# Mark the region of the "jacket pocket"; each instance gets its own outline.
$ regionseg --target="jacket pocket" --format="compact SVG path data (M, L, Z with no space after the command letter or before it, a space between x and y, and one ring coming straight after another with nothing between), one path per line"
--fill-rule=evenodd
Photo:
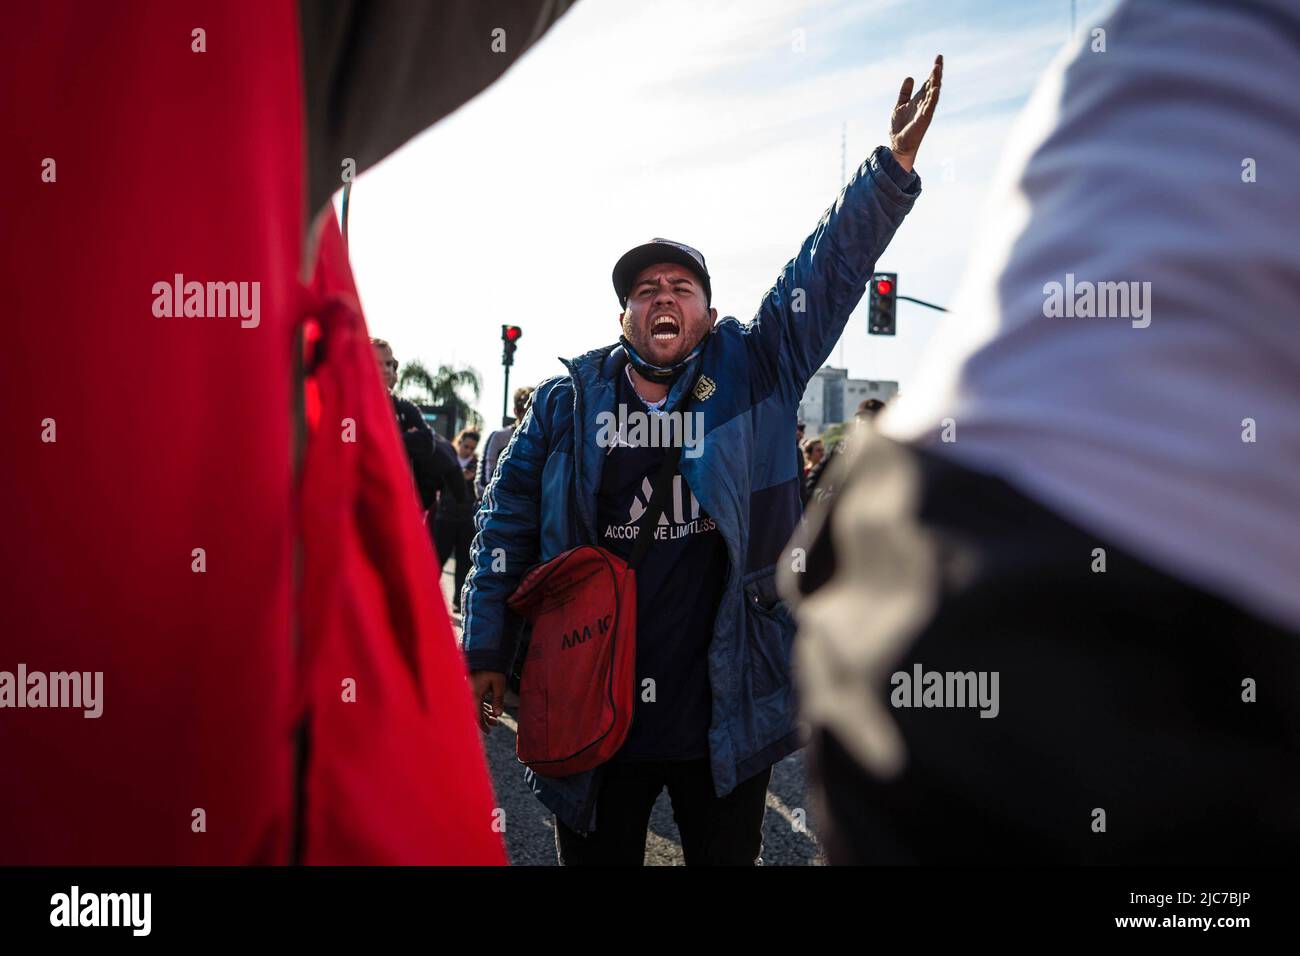
M761 700L785 688L791 681L791 655L795 629L794 621L784 601L778 597L775 587L775 565L745 576L742 585L745 607L745 627L749 668L748 679L754 700Z

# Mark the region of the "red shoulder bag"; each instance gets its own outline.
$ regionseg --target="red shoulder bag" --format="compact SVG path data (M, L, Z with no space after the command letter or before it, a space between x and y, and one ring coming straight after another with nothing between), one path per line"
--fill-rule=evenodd
M637 605L635 572L648 550L680 457L682 448L678 444L665 455L646 512L642 515L633 552L628 560L594 544L576 547L529 571L507 602L511 610L531 623L531 638L521 680L517 757L541 777L563 777L587 771L609 760L621 748L630 728L634 709Z

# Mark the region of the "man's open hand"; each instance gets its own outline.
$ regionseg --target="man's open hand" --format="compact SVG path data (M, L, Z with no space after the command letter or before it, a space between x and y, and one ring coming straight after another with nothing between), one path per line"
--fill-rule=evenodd
M919 90L913 95L913 78L909 76L903 81L897 102L891 114L890 133L891 150L897 162L907 171L912 171L916 153L933 117L940 93L943 68L943 56L938 55L930 74Z

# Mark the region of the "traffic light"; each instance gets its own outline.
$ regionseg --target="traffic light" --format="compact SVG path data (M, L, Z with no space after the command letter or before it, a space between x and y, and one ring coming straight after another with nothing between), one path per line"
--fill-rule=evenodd
M896 335L896 325L897 277L895 273L875 273L870 281L869 288L869 334L886 335Z
M512 325L502 325L503 354L503 365L508 367L513 365L513 358L519 339L522 335L522 328Z

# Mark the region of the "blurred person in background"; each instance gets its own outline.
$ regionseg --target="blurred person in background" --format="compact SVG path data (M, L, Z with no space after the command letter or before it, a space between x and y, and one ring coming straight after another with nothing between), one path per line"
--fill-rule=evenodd
M422 506L426 512L436 507L439 490L445 490L457 501L465 501L466 493L460 468L449 444L433 433L417 406L413 403L396 395L399 363L394 356L390 344L383 339L371 338L370 342L380 369L381 377L388 392Z
M532 396L532 388L525 386L517 389L513 397L514 422L491 433L485 442L481 456L479 470L476 476L475 487L480 499L492 481L498 459L527 410Z
M813 486L813 474L818 472L825 456L824 443L821 438L813 438L803 442L800 448L800 457L804 464L801 474L800 496L805 508L809 500Z
M469 549L474 535L474 517L479 505L479 498L474 486L479 463L476 451L480 436L477 430L466 428L457 434L454 445L459 473L453 481L459 482L464 493L462 498L458 499L440 495L434 528L435 542L440 566L445 564L448 558L454 559L454 576L453 611L459 614L461 605L461 589L470 565Z
M863 429L869 426L878 414L886 407L884 402L878 399L870 398L861 401L856 411L852 425L817 464L809 470L805 480L805 502L816 500L823 501L834 495L834 486L828 479L834 464L843 459L850 448L856 435Z
M824 443L820 437L815 437L805 441L803 445L803 453L806 464L806 471L814 468L820 464L824 458L825 452Z

